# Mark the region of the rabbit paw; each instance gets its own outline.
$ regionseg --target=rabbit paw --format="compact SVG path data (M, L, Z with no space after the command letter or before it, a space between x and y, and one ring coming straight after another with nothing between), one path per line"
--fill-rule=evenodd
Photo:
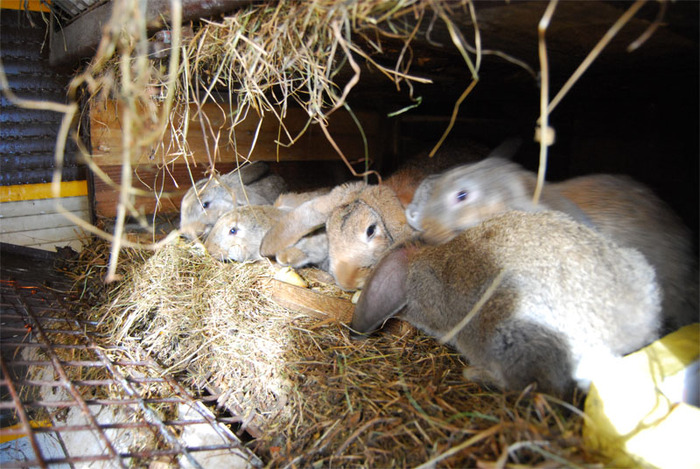
M308 255L296 247L289 247L282 250L276 255L276 259L278 263L285 266L300 267L309 263Z

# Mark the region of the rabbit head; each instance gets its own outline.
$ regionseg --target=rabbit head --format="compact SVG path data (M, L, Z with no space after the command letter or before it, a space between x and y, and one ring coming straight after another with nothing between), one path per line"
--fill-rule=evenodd
M326 224L326 230L328 234L330 270L338 285L345 289L350 290L361 288L370 270L391 246L409 239L415 232L407 225L403 207L395 192L386 185L366 186L355 200L336 208L331 214Z
M205 242L205 248L213 257L224 261L228 260L240 262L256 261L263 258L260 254L260 246L263 236L282 215L281 211L271 206L261 205L259 206L244 206L236 208L222 215L210 231Z
M286 184L282 178L276 175L264 175L268 170L267 164L263 162L256 162L216 178L200 180L186 193L181 202L180 225L181 232L188 238L193 238L206 235L221 215L237 206L248 205L270 205L286 188Z
M356 334L369 334L394 315L457 348L475 368L477 376L504 389L520 390L535 381L539 390L563 396L569 396L575 383L585 390L596 367L589 365L602 358L613 359L643 346L656 338L659 324L660 296L652 268L637 251L621 248L602 236L559 212L509 212L488 220L441 245L401 245L383 257L368 278L355 310L351 326Z
M406 210L406 218L413 228L420 231L425 239L439 243L448 241L460 232L477 224L485 219L509 210L534 210L531 200L531 195L520 175L523 170L516 164L501 158L491 157L479 162L456 167L441 174L427 177L418 188L411 203Z

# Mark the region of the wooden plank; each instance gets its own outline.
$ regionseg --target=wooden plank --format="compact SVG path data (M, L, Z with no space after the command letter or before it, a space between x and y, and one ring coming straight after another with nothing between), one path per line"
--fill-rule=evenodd
M108 2L82 13L76 20L57 31L52 31L50 46L50 62L51 66L70 64L79 60L93 55L102 36L102 28L111 19L114 2ZM253 2L249 0L209 0L205 2L198 0L182 0L182 19L183 23L205 17L209 17L234 10ZM162 28L170 22L170 0L149 0L146 6L145 15L148 31L152 32Z
M296 286L274 279L272 279L273 284L272 295L271 299L280 305L315 318L326 320L331 319L347 324L351 323L354 310L354 305L348 300L329 296L321 294L309 289Z
M69 197L58 199L41 199L0 203L0 219L32 215L57 214L57 203L60 203L67 211L85 211L89 210L89 203L87 197L76 196L78 197Z
M219 154L214 157L216 162L233 162L248 154L254 140L259 122L258 116L252 113L236 127L237 154L232 144L228 143L228 129L231 123L231 110L225 105L206 103L201 109L212 128L204 132L194 105L190 105L188 134L185 139L192 153L191 161L204 164L209 162L207 148L215 148L215 139L211 136L219 133ZM300 139L290 147L283 147L276 144L276 140L289 141L284 135L280 136L280 127L276 118L270 114L264 118L257 136L257 142L251 156L252 160L279 161L291 161L296 160L311 161L340 159L318 125L311 125ZM91 107L91 135L94 161L101 166L120 165L122 161L122 150L121 104L112 101ZM344 110L339 110L329 118L329 131L346 156L351 159L364 158L364 145L359 131L350 114ZM175 162L184 163L183 157L176 153L171 134L168 128L161 146L156 143L139 154L132 155L131 165ZM379 138L381 130L379 115L375 113L363 112L356 114L367 137L370 157L376 157L381 150ZM307 124L308 116L304 110L294 108L288 110L284 123L292 136L296 137Z
M85 236L81 229L75 226L55 228L4 234L0 235L0 241L7 243L33 247L33 246L50 244L54 243L58 245L62 245Z
M7 218L0 218L0 234L14 233L26 231L39 230L49 227L56 228L63 227L74 226L76 225L61 214L41 214ZM89 211L76 211L71 213L83 220L89 220Z

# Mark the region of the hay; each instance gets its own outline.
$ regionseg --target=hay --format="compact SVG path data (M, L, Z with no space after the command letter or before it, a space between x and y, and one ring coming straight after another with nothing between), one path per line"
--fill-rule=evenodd
M123 347L138 343L194 390L216 390L220 395L219 402L240 418L241 424L254 437L248 446L271 467L347 466L378 467L403 467L434 463L444 467L528 465L547 467L575 466L602 460L582 448L581 433L582 419L575 407L529 390L520 395L489 390L463 378L462 372L466 364L455 351L409 327L394 327L360 341L351 338L345 325L309 318L278 306L270 300L274 266L266 262L252 264L220 263L191 245L177 241L152 254L132 252L123 264L121 282L110 289L108 300L94 311L102 317L105 330ZM325 285L326 295L341 294L337 288Z

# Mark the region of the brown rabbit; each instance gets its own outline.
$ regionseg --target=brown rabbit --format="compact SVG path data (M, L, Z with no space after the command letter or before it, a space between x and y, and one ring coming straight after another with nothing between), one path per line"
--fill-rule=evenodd
M444 148L440 156L429 160L426 154L414 157L381 185L367 185L358 182L341 185L328 194L300 206L289 214L265 236L261 251L265 255L272 255L292 243L307 232L325 224L329 246L329 271L334 277L338 285L348 290L361 288L370 270L384 253L393 245L404 241L415 235L415 231L407 224L404 209L412 198L414 192L426 175L455 161L471 160L483 154L485 148L469 142L457 141Z
M635 250L620 247L606 237L561 213L545 211L535 213L512 211L492 218L462 233L446 244L434 245L409 244L394 248L382 258L367 281L356 307L351 326L355 333L367 334L380 327L389 317L396 316L456 347L472 365L471 375L507 390L521 390L532 382L537 382L538 390L566 397L570 395L576 382L584 391L604 362L638 349L658 337L660 297L653 270L643 256ZM480 309L471 310L480 301L484 301Z
M337 187L327 194L305 203L285 215L282 220L269 231L262 242L261 253L270 256L277 255L309 232L324 226L328 235L329 271L334 277L338 285L348 290L360 288L369 270L386 250L395 243L408 239L414 232L406 222L404 208L394 190L390 188L389 183L380 185L368 185L358 182L345 184Z
M198 181L194 187L190 188L181 201L180 226L180 231L188 238L204 237L214 225L220 216L237 206L248 205L270 205L287 187L285 182L280 176L267 174L270 167L264 162L258 161L221 176L216 179L205 179Z
M509 210L523 210L532 211L551 209L566 212L580 222L592 226L621 245L639 250L656 270L657 279L663 290L663 310L667 329L672 330L698 319L698 276L689 231L669 207L645 186L628 177L608 175L590 175L545 185L539 205L531 203L536 181L535 175L512 162L499 158L488 158L478 163L461 166L426 179L418 189L406 211L407 220L428 241L434 243L446 242L462 231L484 220Z

